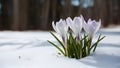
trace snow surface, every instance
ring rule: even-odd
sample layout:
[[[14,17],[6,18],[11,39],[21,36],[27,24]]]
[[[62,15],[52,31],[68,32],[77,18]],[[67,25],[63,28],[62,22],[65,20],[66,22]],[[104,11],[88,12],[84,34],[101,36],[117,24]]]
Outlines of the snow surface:
[[[104,36],[106,36],[100,43],[97,48],[96,52],[87,57],[84,58],[79,60],[67,58],[61,55],[58,55],[58,50],[46,41],[49,40],[50,40],[56,43],[55,39],[53,38],[49,32],[41,31],[24,31],[20,32],[14,31],[0,31],[0,68],[120,68],[120,28],[114,28],[110,29],[110,28],[108,29],[102,29],[98,32],[94,38],[93,42],[97,40],[96,39],[100,33]]]

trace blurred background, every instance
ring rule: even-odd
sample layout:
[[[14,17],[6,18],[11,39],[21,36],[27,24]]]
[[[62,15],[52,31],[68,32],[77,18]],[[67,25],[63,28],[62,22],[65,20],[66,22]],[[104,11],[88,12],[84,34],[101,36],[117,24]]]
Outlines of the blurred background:
[[[74,18],[72,17],[79,16],[81,13],[85,18],[85,20],[89,20],[87,19],[90,18],[97,20],[102,19],[102,27],[109,27],[111,25],[120,25],[120,0],[0,0],[0,30],[52,30],[51,22],[54,21],[59,21],[60,18],[66,19],[65,18],[69,17]]]

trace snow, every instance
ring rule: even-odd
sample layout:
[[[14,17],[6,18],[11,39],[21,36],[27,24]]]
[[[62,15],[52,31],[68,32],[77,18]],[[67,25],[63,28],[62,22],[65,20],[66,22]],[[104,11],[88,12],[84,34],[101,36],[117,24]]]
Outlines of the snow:
[[[65,57],[61,55],[58,55],[58,50],[46,41],[49,40],[50,40],[56,43],[55,39],[54,39],[48,31],[24,31],[20,32],[16,31],[0,31],[0,68],[120,68],[120,32],[120,28],[116,27],[118,28],[112,28],[102,29],[98,32],[94,38],[93,42],[97,40],[96,39],[100,33],[104,36],[106,36],[100,43],[97,48],[96,52],[87,57],[86,57],[82,59],[76,60],[77,59],[72,59]]]

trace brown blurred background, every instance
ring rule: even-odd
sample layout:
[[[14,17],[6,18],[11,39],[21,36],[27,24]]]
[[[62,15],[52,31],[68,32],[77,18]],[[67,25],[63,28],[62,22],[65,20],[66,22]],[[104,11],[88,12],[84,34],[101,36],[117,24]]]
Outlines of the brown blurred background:
[[[88,20],[88,18],[93,18],[91,19],[99,20],[100,17],[102,20],[102,25],[103,27],[107,27],[112,24],[116,25],[120,25],[120,0],[0,0],[0,30],[50,30],[52,29],[51,24],[52,21],[57,21],[61,18],[65,19],[66,18],[69,16],[73,18],[73,17],[78,16],[81,14],[85,17],[86,20]]]

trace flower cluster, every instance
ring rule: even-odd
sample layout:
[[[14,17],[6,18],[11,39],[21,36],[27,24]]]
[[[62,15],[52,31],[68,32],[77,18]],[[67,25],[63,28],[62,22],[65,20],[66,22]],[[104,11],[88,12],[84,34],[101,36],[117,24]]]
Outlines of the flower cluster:
[[[61,36],[62,40],[62,41],[58,39],[56,35],[51,32],[50,32],[52,35],[58,42],[62,47],[62,48],[50,41],[47,41],[57,48],[60,52],[61,53],[65,56],[67,57],[79,59],[85,57],[89,55],[93,52],[94,52],[98,44],[104,37],[101,37],[101,35],[99,35],[98,40],[96,42],[92,44],[92,40],[94,36],[94,35],[99,29],[101,25],[101,20],[98,21],[98,22],[94,20],[89,19],[87,22],[84,19],[82,15],[78,17],[74,17],[73,21],[69,16],[66,20],[60,19],[60,21],[56,22],[56,25],[53,21],[52,23],[53,29]],[[84,34],[81,33],[82,27],[84,31]]]

